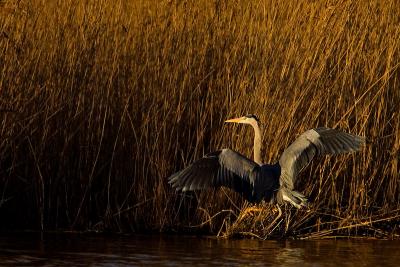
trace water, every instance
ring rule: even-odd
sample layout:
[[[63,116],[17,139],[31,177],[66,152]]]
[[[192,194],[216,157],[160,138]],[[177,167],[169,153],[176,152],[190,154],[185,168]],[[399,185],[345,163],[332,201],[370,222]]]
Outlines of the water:
[[[47,234],[22,233],[18,234],[0,234],[0,266],[7,266],[148,266],[263,266],[267,265],[276,266],[399,266],[400,258],[399,248],[400,241],[344,240],[292,241],[225,240],[219,240],[212,238],[186,236],[148,235],[115,236],[77,234]]]

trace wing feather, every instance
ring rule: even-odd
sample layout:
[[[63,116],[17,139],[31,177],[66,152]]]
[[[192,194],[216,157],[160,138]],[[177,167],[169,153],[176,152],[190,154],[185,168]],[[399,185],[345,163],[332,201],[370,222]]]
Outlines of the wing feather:
[[[194,162],[184,169],[172,175],[168,179],[170,184],[177,190],[190,191],[222,186],[228,187],[240,193],[248,194],[252,184],[252,173],[254,169],[260,167],[257,163],[230,149],[224,149],[206,155],[202,158]]]
[[[293,189],[295,180],[297,176],[311,161],[316,156],[320,156],[330,154],[338,154],[360,150],[365,143],[365,138],[347,133],[343,132],[339,130],[322,127],[313,129],[307,131],[302,134],[287,148],[285,150],[281,156],[279,162],[281,169],[280,184],[290,189]]]

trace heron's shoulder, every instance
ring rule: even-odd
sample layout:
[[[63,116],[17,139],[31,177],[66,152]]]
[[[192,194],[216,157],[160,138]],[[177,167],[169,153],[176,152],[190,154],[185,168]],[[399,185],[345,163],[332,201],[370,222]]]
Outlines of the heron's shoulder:
[[[296,142],[301,143],[307,140],[308,140],[312,141],[317,140],[320,138],[320,134],[326,131],[328,128],[323,127],[320,127],[316,128],[310,129],[302,133],[295,141],[298,141]]]

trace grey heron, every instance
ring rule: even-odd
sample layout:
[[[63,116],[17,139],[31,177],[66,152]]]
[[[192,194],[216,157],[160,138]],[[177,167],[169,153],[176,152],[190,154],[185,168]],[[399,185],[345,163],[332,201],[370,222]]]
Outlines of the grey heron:
[[[301,134],[291,145],[286,148],[280,157],[279,161],[274,164],[263,164],[261,158],[261,147],[262,137],[257,116],[251,114],[238,118],[226,120],[227,123],[239,123],[252,125],[254,132],[254,161],[231,149],[227,148],[207,154],[182,170],[174,174],[168,178],[170,184],[177,190],[190,191],[222,186],[230,188],[239,193],[249,202],[258,203],[262,201],[281,204],[285,202],[291,203],[294,207],[299,208],[307,205],[307,198],[301,193],[294,190],[294,184],[298,175],[311,161],[316,156],[321,156],[331,154],[338,154],[360,150],[365,143],[365,138],[335,129],[321,127],[308,130]]]

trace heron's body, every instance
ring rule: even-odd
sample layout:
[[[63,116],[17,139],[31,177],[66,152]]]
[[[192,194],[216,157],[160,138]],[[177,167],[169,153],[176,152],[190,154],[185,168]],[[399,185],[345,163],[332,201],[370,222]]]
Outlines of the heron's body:
[[[323,127],[309,130],[300,135],[282,154],[279,161],[272,165],[261,163],[261,133],[256,115],[248,115],[241,118],[226,121],[228,122],[244,123],[252,125],[255,131],[254,142],[254,161],[230,149],[223,149],[206,155],[179,172],[169,177],[169,183],[178,190],[190,191],[223,186],[230,188],[239,193],[250,202],[257,203],[263,200],[274,203],[286,201],[298,208],[306,205],[307,199],[304,195],[294,190],[294,182],[299,172],[312,160],[314,156],[330,154],[337,154],[359,150],[365,142],[364,138],[337,130]]]

